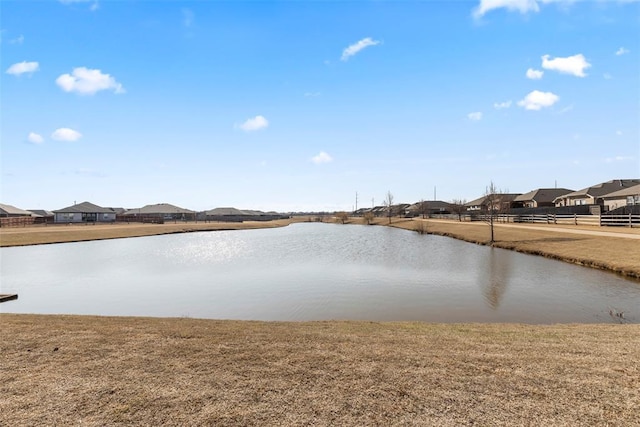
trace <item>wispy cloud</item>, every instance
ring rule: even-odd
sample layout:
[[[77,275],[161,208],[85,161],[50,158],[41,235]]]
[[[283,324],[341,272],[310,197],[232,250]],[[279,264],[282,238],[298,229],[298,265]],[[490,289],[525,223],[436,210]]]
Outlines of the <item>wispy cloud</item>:
[[[27,137],[27,140],[31,143],[36,144],[40,144],[44,142],[44,138],[39,134],[32,132],[30,132]]]
[[[603,76],[604,79],[606,80],[610,80],[614,77],[609,73],[604,73]]]
[[[99,4],[98,0],[59,0],[59,2],[66,5],[70,5],[76,3],[92,3],[90,7],[88,8],[92,11],[95,11],[99,9]]]
[[[468,119],[472,121],[479,121],[482,119],[483,113],[481,112],[472,112],[467,115]]]
[[[507,101],[496,103],[493,104],[494,108],[499,110],[502,109],[507,109],[511,107],[513,101],[509,100]]]
[[[260,115],[256,116],[256,117],[248,119],[240,125],[235,126],[247,132],[251,132],[267,128],[269,124],[268,120],[264,117]]]
[[[68,128],[59,128],[52,133],[51,138],[57,141],[71,141],[71,142],[79,140],[82,136],[81,132]]]
[[[191,27],[193,25],[195,16],[192,10],[191,10],[187,8],[183,8],[182,11],[182,24],[187,28]]]
[[[604,159],[606,163],[608,163],[621,162],[634,160],[634,157],[628,156],[614,156],[616,157],[612,157],[606,158]]]
[[[518,102],[518,105],[528,110],[534,110],[536,111],[553,105],[559,100],[558,96],[550,92],[543,92],[535,90],[526,95],[524,99]]]
[[[529,68],[526,73],[526,77],[533,80],[538,80],[542,78],[544,73],[544,71],[532,69],[533,68]]]
[[[303,96],[311,98],[318,97],[322,94],[319,92],[307,92],[303,94],[305,95]]]
[[[75,92],[81,95],[92,95],[103,90],[111,90],[118,95],[126,92],[122,85],[116,81],[114,77],[103,73],[98,69],[89,69],[85,67],[73,68],[72,74],[63,74],[56,79],[57,85],[66,92]]]
[[[582,54],[578,54],[567,57],[558,57],[551,59],[550,55],[546,55],[542,56],[542,67],[545,69],[551,70],[566,74],[570,74],[579,77],[586,77],[584,70],[591,67],[591,65]]]
[[[31,62],[23,61],[23,62],[12,64],[6,71],[7,74],[14,75],[18,76],[24,74],[31,74],[39,70],[39,62]]]
[[[629,50],[623,47],[620,47],[615,53],[616,56],[619,56],[630,53],[629,52]]]
[[[347,61],[351,57],[368,47],[378,45],[380,42],[369,37],[362,39],[344,49],[341,58],[342,61]]]
[[[323,151],[320,152],[320,153],[315,156],[311,158],[311,161],[316,164],[320,164],[332,162],[333,158],[327,153]]]
[[[24,40],[24,36],[22,35],[21,35],[17,37],[8,41],[11,44],[23,44]]]

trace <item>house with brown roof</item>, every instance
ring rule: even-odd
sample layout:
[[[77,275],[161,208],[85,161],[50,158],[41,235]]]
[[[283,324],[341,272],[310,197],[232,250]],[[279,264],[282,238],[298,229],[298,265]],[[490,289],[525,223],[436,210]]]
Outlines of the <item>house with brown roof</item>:
[[[513,200],[514,208],[528,208],[551,207],[555,207],[554,200],[563,195],[573,192],[574,190],[563,188],[540,188],[518,196]]]
[[[604,197],[612,193],[640,184],[640,179],[615,179],[576,191],[565,194],[554,199],[555,206],[599,205],[604,208],[605,206]]]
[[[494,211],[503,211],[508,210],[513,207],[515,198],[521,194],[519,193],[498,193],[496,194],[485,195],[469,202],[464,205],[468,211],[483,212],[488,212],[492,206]]]
[[[84,223],[107,222],[114,222],[116,219],[116,214],[113,209],[99,206],[86,201],[65,208],[53,211],[55,223]]]
[[[627,206],[633,206],[640,205],[640,184],[634,186],[628,187],[608,194],[603,196],[602,197],[606,210],[612,210]]]
[[[0,204],[0,217],[28,217],[32,216],[31,212],[21,209],[11,205],[4,204]]]

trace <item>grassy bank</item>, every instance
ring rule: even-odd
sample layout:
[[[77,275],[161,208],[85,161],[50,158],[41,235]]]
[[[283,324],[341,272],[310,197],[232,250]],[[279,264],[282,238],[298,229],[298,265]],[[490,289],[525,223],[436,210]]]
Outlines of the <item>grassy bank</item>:
[[[178,319],[114,318],[1,314],[0,355],[0,412],[3,424],[15,426],[46,425],[400,425],[637,425],[640,407],[640,325],[561,325],[551,326],[345,322],[274,323]]]
[[[44,225],[16,228],[0,228],[0,247],[4,247],[84,241],[134,237],[204,231],[239,230],[282,227],[295,222],[307,220],[305,217],[288,219],[269,221],[230,222],[169,222],[162,224],[123,223],[66,225],[66,224]]]
[[[615,272],[628,277],[640,279],[640,240],[600,234],[577,234],[562,232],[568,228],[573,228],[585,233],[603,231],[600,227],[560,227],[552,225],[514,225],[505,226],[498,224],[495,228],[495,241],[494,246],[530,254],[540,255],[551,258],[586,266]],[[461,223],[452,221],[430,220],[423,221],[417,220],[396,219],[392,222],[392,226],[409,230],[425,227],[426,233],[447,236],[478,244],[489,244],[489,226],[484,223]],[[605,231],[610,234],[626,234],[630,233],[640,235],[640,229],[610,228]],[[379,223],[386,224],[387,220]]]

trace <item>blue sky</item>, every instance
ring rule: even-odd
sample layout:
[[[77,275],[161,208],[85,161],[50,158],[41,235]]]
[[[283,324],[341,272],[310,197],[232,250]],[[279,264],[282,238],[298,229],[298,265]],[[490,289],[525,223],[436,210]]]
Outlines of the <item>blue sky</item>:
[[[360,207],[381,204],[388,190],[399,203],[436,198],[440,201],[481,197],[491,180],[502,190],[522,193],[542,187],[582,188],[615,178],[640,178],[640,1],[555,0],[235,2],[229,1],[4,1],[0,4],[1,58],[1,202],[24,208],[59,209],[86,200],[103,206],[136,207],[163,201],[199,211],[221,206],[280,211],[353,209],[357,191]]]

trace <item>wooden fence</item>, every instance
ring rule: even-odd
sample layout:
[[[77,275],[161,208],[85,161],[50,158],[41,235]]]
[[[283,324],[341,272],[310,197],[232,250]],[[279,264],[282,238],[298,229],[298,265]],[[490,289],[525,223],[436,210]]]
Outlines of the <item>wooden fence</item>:
[[[498,223],[529,223],[550,224],[573,225],[608,226],[640,227],[640,215],[627,214],[619,215],[596,215],[560,214],[533,214],[527,215],[495,214],[494,221]],[[464,214],[459,218],[463,221],[488,221],[489,217],[486,215],[474,215]],[[458,215],[433,215],[432,218],[459,219]]]

